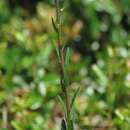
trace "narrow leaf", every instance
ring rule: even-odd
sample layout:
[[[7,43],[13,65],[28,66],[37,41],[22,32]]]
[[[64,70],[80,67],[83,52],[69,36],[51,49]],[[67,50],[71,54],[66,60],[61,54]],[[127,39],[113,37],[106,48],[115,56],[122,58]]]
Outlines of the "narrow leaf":
[[[61,130],[67,130],[67,126],[65,120],[63,119],[61,123]]]
[[[60,102],[63,107],[65,114],[67,113],[65,104],[63,100],[59,95],[58,98]]]
[[[80,87],[78,87],[74,94],[74,95],[71,102],[70,109],[72,109],[74,102],[80,90]]]
[[[68,126],[68,130],[74,130],[73,121],[74,120],[69,120],[68,124],[69,122]]]
[[[70,60],[70,48],[67,48],[65,58],[65,64],[68,65]]]
[[[59,48],[58,47],[55,43],[53,44],[55,48],[57,54],[58,60],[58,61],[62,60],[60,59]]]
[[[58,28],[55,23],[54,19],[52,17],[52,24],[54,29],[58,34]]]

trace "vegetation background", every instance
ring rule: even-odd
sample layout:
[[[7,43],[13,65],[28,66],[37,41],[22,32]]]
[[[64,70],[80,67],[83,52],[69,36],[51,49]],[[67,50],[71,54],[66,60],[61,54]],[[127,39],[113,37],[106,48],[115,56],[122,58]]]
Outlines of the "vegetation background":
[[[63,20],[63,40],[71,47],[70,52],[71,55],[70,64],[67,68],[69,74],[68,76],[71,83],[70,88],[70,95],[80,86],[81,90],[74,104],[74,112],[75,128],[78,130],[126,130],[130,130],[130,0],[70,0],[65,3],[65,8]],[[60,130],[60,123],[63,116],[63,109],[57,97],[60,93],[58,68],[55,49],[52,42],[55,42],[56,38],[51,22],[51,17],[55,15],[55,11],[54,2],[51,0],[0,0],[0,130]],[[61,1],[62,4],[65,1]]]

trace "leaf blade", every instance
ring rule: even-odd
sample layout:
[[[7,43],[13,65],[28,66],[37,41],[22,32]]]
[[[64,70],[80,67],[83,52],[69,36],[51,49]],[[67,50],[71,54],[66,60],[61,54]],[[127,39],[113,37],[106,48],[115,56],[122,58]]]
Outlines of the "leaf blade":
[[[72,98],[70,106],[70,111],[72,109],[74,102],[80,90],[80,87],[78,87],[74,94],[73,98]]]
[[[61,123],[61,130],[67,130],[66,120],[65,122],[64,118]]]
[[[54,19],[52,18],[51,17],[53,27],[56,33],[58,33],[58,28],[56,24],[55,23]]]

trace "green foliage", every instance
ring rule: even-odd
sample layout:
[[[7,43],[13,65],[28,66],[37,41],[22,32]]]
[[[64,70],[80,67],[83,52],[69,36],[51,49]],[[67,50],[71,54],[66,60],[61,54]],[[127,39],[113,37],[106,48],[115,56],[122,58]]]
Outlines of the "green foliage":
[[[64,8],[61,10],[63,14],[60,21],[62,26],[61,28],[63,32],[61,35],[62,40],[61,42],[66,44],[62,49],[64,52],[66,74],[64,83],[70,86],[68,88],[70,99],[70,103],[73,110],[71,113],[71,118],[69,121],[70,128],[73,127],[77,129],[88,129],[107,126],[115,130],[130,130],[130,104],[129,102],[130,94],[130,20],[129,16],[130,10],[130,0],[74,0],[68,1],[66,0],[64,4]],[[0,130],[58,130],[61,124],[59,123],[63,118],[65,110],[65,105],[59,85],[60,83],[60,77],[58,73],[60,68],[56,57],[55,46],[60,60],[60,56],[56,40],[59,25],[56,24],[57,20],[55,17],[55,8],[54,3],[50,0],[37,0],[34,5],[27,0],[24,4],[21,0],[14,1],[15,4],[7,3],[12,0],[0,0],[0,81]],[[59,94],[60,96],[60,102],[56,99]],[[61,1],[61,5],[63,5],[63,1]]]

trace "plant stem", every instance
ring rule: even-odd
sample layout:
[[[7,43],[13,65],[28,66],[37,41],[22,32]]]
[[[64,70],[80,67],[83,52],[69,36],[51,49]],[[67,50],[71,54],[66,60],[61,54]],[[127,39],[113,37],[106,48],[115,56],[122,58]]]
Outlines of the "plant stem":
[[[60,76],[61,82],[61,86],[62,92],[64,96],[64,100],[66,107],[66,121],[68,126],[70,119],[70,107],[69,96],[67,87],[68,87],[66,83],[67,82],[65,69],[65,60],[64,47],[63,49],[62,44],[61,29],[61,13],[60,9],[59,0],[55,0],[56,12],[56,18],[57,34],[58,46],[59,60]]]

